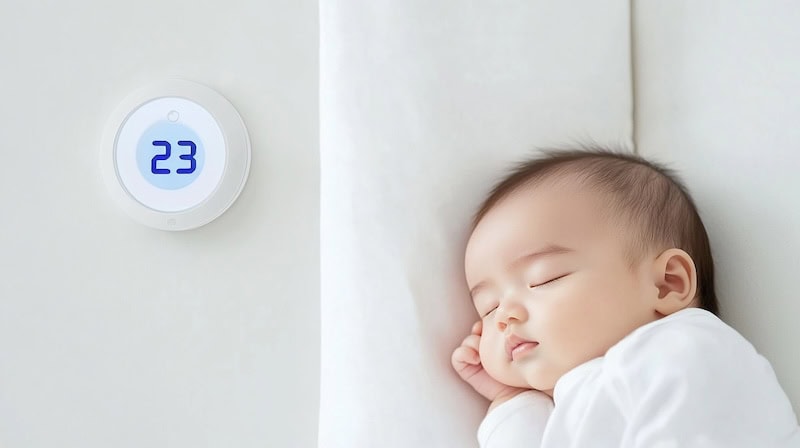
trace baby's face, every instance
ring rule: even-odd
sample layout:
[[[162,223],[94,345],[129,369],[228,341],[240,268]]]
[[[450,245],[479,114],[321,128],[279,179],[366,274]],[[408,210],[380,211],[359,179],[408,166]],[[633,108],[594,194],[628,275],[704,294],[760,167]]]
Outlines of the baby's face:
[[[467,246],[465,260],[466,279],[476,308],[483,321],[480,355],[483,366],[493,378],[507,385],[533,388],[551,393],[556,382],[564,373],[589,360],[604,355],[609,348],[635,329],[658,318],[649,299],[658,294],[647,259],[631,269],[625,256],[624,229],[603,220],[598,212],[605,204],[598,194],[587,192],[576,186],[546,186],[523,188],[500,202],[484,216],[472,234]]]

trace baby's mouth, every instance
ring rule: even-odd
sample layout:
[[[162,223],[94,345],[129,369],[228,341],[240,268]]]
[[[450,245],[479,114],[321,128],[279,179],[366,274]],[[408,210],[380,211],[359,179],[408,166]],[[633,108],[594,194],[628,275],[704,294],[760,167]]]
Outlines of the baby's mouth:
[[[538,342],[533,342],[529,342],[523,343],[515,347],[511,352],[511,357],[512,361],[519,359],[533,350],[538,346]]]
[[[540,344],[536,341],[523,339],[515,335],[511,335],[506,338],[506,344],[505,346],[508,359],[512,361],[519,359],[526,355],[535,349]]]

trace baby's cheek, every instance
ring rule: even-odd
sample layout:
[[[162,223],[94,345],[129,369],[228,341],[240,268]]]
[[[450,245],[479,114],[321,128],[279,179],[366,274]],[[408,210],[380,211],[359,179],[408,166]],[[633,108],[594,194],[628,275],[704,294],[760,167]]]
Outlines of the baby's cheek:
[[[481,362],[486,370],[492,369],[497,362],[496,350],[494,348],[494,342],[492,337],[488,335],[484,334],[480,340],[479,351]]]
[[[481,360],[482,364],[492,363],[491,356],[492,351],[490,345],[490,338],[485,335],[481,337],[479,347],[479,353]]]
[[[506,384],[511,380],[512,373],[509,364],[506,359],[504,348],[500,346],[497,338],[490,335],[485,335],[481,338],[480,351],[481,363],[488,374],[495,379]]]

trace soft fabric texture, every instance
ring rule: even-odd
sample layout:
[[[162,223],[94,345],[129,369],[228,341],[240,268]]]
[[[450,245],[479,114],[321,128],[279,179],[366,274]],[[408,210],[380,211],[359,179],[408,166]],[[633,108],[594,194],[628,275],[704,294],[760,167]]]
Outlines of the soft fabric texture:
[[[501,404],[488,413],[478,429],[478,440],[481,446],[486,448],[499,447],[537,447],[541,446],[548,420],[554,408],[554,404],[550,397],[544,393],[536,390],[532,390],[521,393],[508,401]]]
[[[486,401],[464,384],[450,366],[450,355],[478,317],[471,304],[463,274],[463,253],[471,216],[491,186],[516,161],[533,153],[535,147],[592,139],[605,144],[632,147],[629,21],[629,3],[620,0],[556,2],[513,1],[500,3],[422,0],[357,2],[320,1],[321,247],[321,365],[319,447],[324,448],[475,447],[474,431],[486,411]]]
[[[604,357],[593,359],[569,371],[559,379],[554,390],[552,412],[547,412],[551,404],[549,396],[537,391],[525,392],[498,406],[488,414],[479,428],[478,435],[481,448],[800,448],[800,431],[795,414],[770,365],[738,332],[704,309],[689,308],[640,327],[610,349]]]
[[[715,250],[722,315],[771,361],[790,396],[800,405],[800,357],[796,356],[796,321],[800,312],[793,281],[800,244],[800,208],[795,206],[800,188],[797,123],[800,113],[798,3],[793,1],[727,2],[720,0],[540,2],[523,0],[498,3],[403,1],[348,2],[335,0],[320,2],[321,363],[319,447],[475,447],[475,433],[487,406],[451,369],[448,358],[477,317],[469,302],[461,265],[469,218],[487,191],[511,164],[537,147],[591,140],[633,148],[633,113],[635,108],[637,152],[671,164],[684,177],[697,201]]]

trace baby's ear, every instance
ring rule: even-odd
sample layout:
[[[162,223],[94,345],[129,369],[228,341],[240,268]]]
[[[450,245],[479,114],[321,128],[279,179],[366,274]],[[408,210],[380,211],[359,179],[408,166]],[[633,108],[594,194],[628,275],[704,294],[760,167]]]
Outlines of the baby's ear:
[[[659,289],[654,309],[665,316],[688,307],[693,303],[697,289],[697,277],[695,265],[690,255],[681,249],[672,248],[665,251],[657,257],[653,265],[655,285]]]

